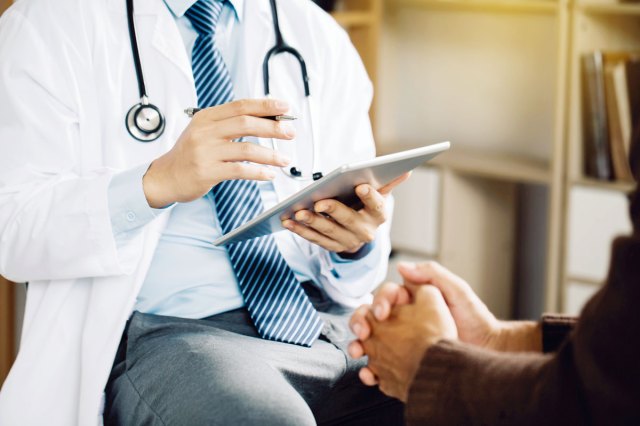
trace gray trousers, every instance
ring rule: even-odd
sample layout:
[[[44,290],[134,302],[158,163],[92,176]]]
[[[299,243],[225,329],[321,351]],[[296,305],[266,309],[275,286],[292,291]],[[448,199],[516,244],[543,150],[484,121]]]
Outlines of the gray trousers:
[[[347,325],[350,314],[315,299],[326,326],[320,339],[310,348],[269,341],[259,338],[245,308],[198,320],[134,313],[125,330],[106,389],[105,425],[288,425],[338,424],[361,425],[403,425],[403,406],[399,401],[386,397],[377,389],[362,385],[357,376],[358,369],[364,365],[364,360],[352,360],[346,353],[346,346],[352,338]]]

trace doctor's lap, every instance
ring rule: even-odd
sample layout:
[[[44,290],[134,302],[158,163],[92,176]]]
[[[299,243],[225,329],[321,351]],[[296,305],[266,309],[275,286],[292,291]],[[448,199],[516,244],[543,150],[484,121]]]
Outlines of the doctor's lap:
[[[353,338],[346,324],[353,308],[369,301],[371,290],[386,276],[391,205],[385,194],[363,184],[356,191],[365,207],[357,212],[333,200],[324,200],[282,224],[291,230],[223,247],[212,245],[217,238],[309,184],[308,176],[375,155],[368,113],[373,91],[363,66],[343,29],[310,1],[277,0],[279,22],[285,39],[305,58],[309,79],[301,79],[299,62],[272,57],[267,82],[281,101],[267,98],[269,86],[263,87],[262,60],[276,42],[272,3],[262,0],[96,0],[23,0],[12,5],[0,21],[0,275],[29,285],[20,353],[0,393],[0,425],[177,424],[402,424],[402,404],[359,382],[357,372],[364,362],[348,358],[345,345]],[[286,113],[299,116],[296,127],[267,118]],[[194,105],[202,109],[191,120],[182,111]],[[272,140],[280,140],[283,150],[274,150]]]

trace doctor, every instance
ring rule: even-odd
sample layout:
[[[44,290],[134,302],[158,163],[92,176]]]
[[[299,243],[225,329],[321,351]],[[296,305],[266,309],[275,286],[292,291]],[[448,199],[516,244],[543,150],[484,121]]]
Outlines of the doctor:
[[[142,424],[302,424],[367,421],[367,416],[387,425],[400,422],[402,406],[375,390],[360,385],[356,375],[362,364],[344,355],[349,336],[346,321],[352,308],[368,301],[371,289],[385,277],[390,201],[365,184],[356,190],[366,207],[357,212],[329,199],[283,223],[291,231],[221,249],[211,244],[220,234],[306,185],[285,172],[293,165],[304,172],[329,171],[343,163],[375,156],[368,111],[373,91],[362,65],[346,34],[310,1],[278,0],[282,34],[306,59],[312,97],[304,96],[298,63],[289,55],[278,55],[269,65],[272,100],[263,100],[262,60],[276,41],[269,1],[261,0],[135,0],[133,17],[145,89],[139,91],[125,0],[21,0],[0,18],[0,275],[29,285],[20,353],[0,393],[0,425]],[[142,93],[163,115],[163,131],[148,144],[134,139],[125,117]],[[299,117],[296,127],[263,118],[288,112]],[[194,106],[205,108],[191,120],[182,111]],[[270,138],[282,140],[274,152]]]

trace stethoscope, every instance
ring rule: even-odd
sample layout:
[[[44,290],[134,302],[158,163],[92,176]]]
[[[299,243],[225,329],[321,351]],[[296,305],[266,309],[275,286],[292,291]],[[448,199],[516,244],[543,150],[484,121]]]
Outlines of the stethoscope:
[[[125,124],[128,133],[135,139],[141,142],[151,142],[157,140],[163,133],[165,129],[165,118],[158,107],[149,102],[143,75],[134,22],[133,0],[127,0],[127,13],[129,34],[140,98],[140,102],[131,107],[126,115]],[[276,0],[270,0],[270,4],[276,41],[275,45],[266,53],[263,63],[264,95],[270,98],[269,60],[280,53],[288,53],[295,57],[300,65],[305,97],[309,113],[309,117],[313,117],[312,103],[310,97],[309,77],[304,59],[298,51],[284,41],[280,29],[276,4]],[[309,119],[311,130],[311,140],[312,150],[311,173],[305,174],[299,167],[281,168],[282,172],[291,178],[298,180],[318,180],[324,175],[320,172],[313,172],[316,168],[316,160],[318,154],[315,142],[315,130],[311,119]],[[276,139],[271,139],[271,144],[274,150],[278,150]]]

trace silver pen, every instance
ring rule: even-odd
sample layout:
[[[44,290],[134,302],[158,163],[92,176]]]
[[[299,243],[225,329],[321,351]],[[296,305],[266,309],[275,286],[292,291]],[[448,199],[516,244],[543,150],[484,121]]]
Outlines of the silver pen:
[[[293,116],[287,115],[278,115],[274,116],[268,116],[258,117],[276,121],[292,121],[297,119],[298,118]],[[193,107],[195,108],[188,108],[184,110],[184,112],[188,117],[192,118],[195,114],[201,110],[201,108],[197,108]]]

